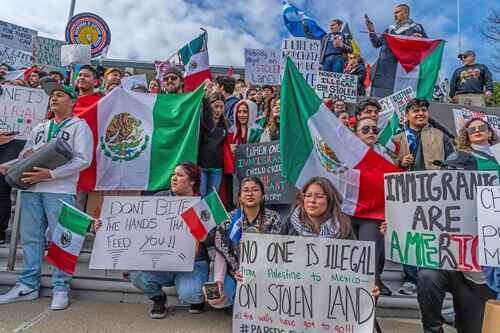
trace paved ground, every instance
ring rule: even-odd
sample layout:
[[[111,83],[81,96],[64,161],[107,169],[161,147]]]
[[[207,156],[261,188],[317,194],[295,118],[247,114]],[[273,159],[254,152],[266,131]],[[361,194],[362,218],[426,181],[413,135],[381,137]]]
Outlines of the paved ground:
[[[48,310],[49,298],[43,298],[35,302],[29,303],[20,303],[8,305],[0,305],[0,332],[49,332],[53,333],[82,332],[118,332],[122,333],[131,332],[137,333],[141,332],[154,333],[158,332],[181,333],[222,333],[231,331],[231,318],[222,312],[210,311],[197,315],[190,314],[184,309],[176,309],[175,314],[160,320],[153,320],[148,317],[149,305],[131,304],[99,303],[75,300],[67,310],[55,312]],[[421,331],[419,322],[414,320],[392,319],[381,319],[381,323],[384,333],[416,333]],[[457,332],[452,329],[447,329],[446,333]]]

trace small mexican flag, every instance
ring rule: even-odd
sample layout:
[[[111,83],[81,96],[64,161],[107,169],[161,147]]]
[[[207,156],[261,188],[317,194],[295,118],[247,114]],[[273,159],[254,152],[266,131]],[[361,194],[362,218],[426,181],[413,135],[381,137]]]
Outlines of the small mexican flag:
[[[319,176],[328,178],[343,197],[342,210],[349,215],[364,218],[384,220],[384,173],[401,171],[398,167],[394,165],[365,144],[328,109],[305,80],[291,60],[287,58],[282,84],[280,103],[283,110],[280,126],[280,151],[282,162],[282,174],[292,183],[299,188],[313,177]]]
[[[185,67],[184,82],[183,90],[186,92],[192,91],[199,87],[206,79],[211,79],[211,72],[209,66],[209,58],[207,46],[207,42],[208,34],[205,32],[190,42],[182,48],[178,52],[182,62]]]
[[[152,94],[135,92],[118,87],[79,115],[79,117],[85,120],[99,140],[94,142],[95,148],[94,160],[90,168],[81,173],[78,186],[79,191],[108,190],[144,190],[153,191],[168,188],[172,172],[179,163],[187,161],[197,162],[201,105],[205,93],[202,85],[194,92],[182,94]]]
[[[62,201],[63,205],[60,213],[59,222],[53,232],[52,241],[49,247],[46,259],[49,263],[70,275],[74,274],[78,257],[85,239],[85,235],[88,230],[93,218],[70,205]]]
[[[382,145],[389,149],[392,153],[399,153],[399,146],[395,144],[393,140],[395,136],[401,132],[400,123],[400,119],[397,111],[387,111],[387,114],[380,114],[379,117],[378,127],[382,129],[382,130],[379,134],[377,142]],[[385,117],[386,119],[382,119]]]
[[[213,191],[193,206],[181,214],[181,218],[185,221],[190,231],[197,240],[201,241],[205,238],[209,231],[221,223],[230,219],[216,191]]]
[[[408,87],[412,87],[417,97],[431,100],[434,87],[441,67],[441,63],[445,41],[437,39],[426,39],[407,36],[393,35],[385,33],[384,36],[386,43],[394,55],[398,62],[394,82],[394,91],[398,91]]]

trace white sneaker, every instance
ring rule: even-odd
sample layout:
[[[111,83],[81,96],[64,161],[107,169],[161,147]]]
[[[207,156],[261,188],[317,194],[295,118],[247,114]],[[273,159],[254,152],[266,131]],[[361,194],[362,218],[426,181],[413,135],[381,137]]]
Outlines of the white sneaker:
[[[27,286],[22,283],[18,282],[15,286],[11,288],[8,292],[0,296],[0,304],[6,304],[23,301],[31,301],[39,298],[39,290],[31,288],[32,287]]]
[[[55,291],[53,294],[51,303],[50,308],[52,310],[63,310],[67,308],[69,304],[69,299],[68,292],[64,291]]]

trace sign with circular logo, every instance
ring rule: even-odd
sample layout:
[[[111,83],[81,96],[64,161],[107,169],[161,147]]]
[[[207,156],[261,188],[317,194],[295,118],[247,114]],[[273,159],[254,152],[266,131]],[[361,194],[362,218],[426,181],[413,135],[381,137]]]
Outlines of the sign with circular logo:
[[[81,13],[72,17],[67,24],[65,34],[67,43],[72,44],[85,44],[91,46],[91,55],[93,58],[101,55],[110,44],[111,38],[111,34],[108,26],[104,20],[95,14],[89,13]]]

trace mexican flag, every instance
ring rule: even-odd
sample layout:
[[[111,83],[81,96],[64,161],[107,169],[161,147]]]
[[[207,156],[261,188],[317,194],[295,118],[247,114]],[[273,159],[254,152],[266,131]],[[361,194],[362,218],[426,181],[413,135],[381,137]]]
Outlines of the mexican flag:
[[[206,79],[211,79],[211,72],[209,66],[209,58],[207,46],[207,33],[205,32],[180,49],[178,53],[185,68],[184,81],[184,91],[187,92],[192,91],[199,87]]]
[[[85,239],[85,235],[92,221],[92,217],[80,211],[74,207],[62,201],[63,205],[61,210],[58,223],[56,227],[53,231],[52,241],[49,247],[46,259],[50,264],[71,275],[75,272],[78,257]]]
[[[96,150],[94,168],[86,172],[86,177],[79,180],[79,191],[106,190],[145,190],[152,191],[169,188],[172,172],[177,164],[187,161],[197,162],[199,128],[202,99],[204,95],[204,87],[199,87],[195,92],[183,94],[156,94],[140,93],[120,88],[115,89],[91,107],[81,116],[88,124],[97,123],[89,127],[97,129],[99,141],[95,142]]]
[[[314,91],[307,83],[291,60],[287,59],[282,85],[281,96],[281,108],[287,112],[282,113],[280,132],[280,150],[282,162],[282,173],[291,183],[300,188],[312,177],[319,176],[328,178],[343,197],[343,210],[347,215],[375,219],[384,219],[384,173],[401,171],[400,169],[385,159],[358,139],[321,101]]]
[[[206,196],[193,206],[181,214],[181,218],[185,221],[190,231],[198,241],[202,241],[207,235],[210,230],[225,221],[229,221],[229,216],[224,207],[216,191],[213,191]]]
[[[445,41],[437,39],[426,39],[407,36],[393,35],[385,33],[384,36],[386,43],[394,55],[398,62],[394,82],[394,91],[398,91],[411,86],[416,93],[417,98],[432,99],[432,92],[437,79],[441,64]]]

